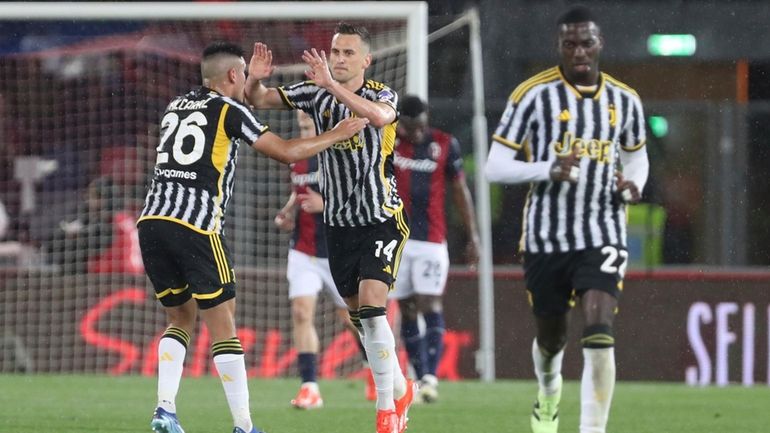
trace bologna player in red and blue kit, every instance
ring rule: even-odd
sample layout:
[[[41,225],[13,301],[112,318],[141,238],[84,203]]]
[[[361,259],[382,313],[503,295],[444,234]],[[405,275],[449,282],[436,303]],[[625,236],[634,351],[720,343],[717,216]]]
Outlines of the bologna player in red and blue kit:
[[[314,157],[291,164],[292,193],[287,202],[275,218],[275,224],[284,231],[292,231],[287,264],[287,278],[289,285],[294,347],[298,354],[298,368],[302,382],[299,392],[290,404],[299,409],[314,409],[323,407],[323,401],[317,382],[317,361],[320,343],[314,324],[316,302],[318,293],[323,289],[335,304],[338,315],[352,333],[363,354],[363,359],[366,364],[366,356],[355,326],[350,322],[347,308],[334,283],[329,265],[323,222],[323,199],[318,192],[319,186],[318,160]],[[307,138],[316,136],[313,119],[302,111],[297,111],[297,121],[300,131],[300,137]],[[370,379],[367,383],[367,397],[376,398],[373,383]]]
[[[408,95],[401,99],[399,125],[394,164],[398,188],[410,219],[411,233],[404,250],[401,265],[401,273],[391,297],[397,299],[402,313],[401,334],[416,376],[421,381],[420,396],[424,402],[433,402],[438,398],[436,372],[443,348],[444,322],[442,310],[442,297],[449,269],[449,259],[446,241],[446,220],[445,211],[447,188],[451,184],[452,196],[465,224],[468,242],[466,251],[468,262],[474,266],[478,259],[478,237],[470,193],[466,185],[458,141],[449,134],[428,126],[427,106],[419,97]],[[425,334],[421,336],[418,324],[418,314],[422,314],[426,325]]]

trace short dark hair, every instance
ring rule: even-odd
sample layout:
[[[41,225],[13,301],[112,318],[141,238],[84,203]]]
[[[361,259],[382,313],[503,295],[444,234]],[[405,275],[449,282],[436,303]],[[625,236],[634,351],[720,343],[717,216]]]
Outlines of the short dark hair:
[[[230,42],[221,41],[217,41],[210,44],[203,50],[202,57],[204,60],[210,57],[220,54],[229,54],[233,55],[237,57],[245,57],[245,52],[240,46]]]
[[[339,22],[334,30],[334,34],[358,35],[364,43],[371,46],[371,37],[369,32],[367,28],[361,25],[355,25],[345,22]]]
[[[592,12],[588,7],[581,5],[576,5],[568,10],[560,16],[557,22],[557,25],[571,24],[587,22],[592,22],[597,23]]]
[[[399,112],[401,116],[413,118],[417,117],[423,113],[427,111],[427,107],[424,101],[418,96],[409,94],[401,98],[399,104]]]

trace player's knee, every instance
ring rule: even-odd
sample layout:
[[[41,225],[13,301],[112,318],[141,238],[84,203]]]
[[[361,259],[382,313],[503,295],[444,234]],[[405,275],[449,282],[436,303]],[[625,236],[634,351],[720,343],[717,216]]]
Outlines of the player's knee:
[[[537,343],[541,351],[547,356],[553,356],[559,353],[564,347],[566,345],[567,337],[566,335],[557,335],[553,336],[549,336],[545,337],[539,336],[537,339]]]
[[[310,323],[313,319],[312,309],[308,308],[306,305],[299,303],[293,303],[291,309],[292,319],[295,325],[306,325]]]
[[[197,310],[194,303],[189,303],[193,308],[176,308],[167,310],[167,315],[169,323],[174,326],[184,329],[193,329],[197,318]]]
[[[612,326],[606,324],[600,323],[598,324],[594,324],[588,325],[584,328],[583,335],[581,339],[581,344],[583,348],[597,349],[606,348],[610,348],[614,346],[614,336]]]
[[[360,319],[369,319],[377,317],[386,315],[386,307],[380,307],[365,305],[360,307],[358,311],[359,313]]]

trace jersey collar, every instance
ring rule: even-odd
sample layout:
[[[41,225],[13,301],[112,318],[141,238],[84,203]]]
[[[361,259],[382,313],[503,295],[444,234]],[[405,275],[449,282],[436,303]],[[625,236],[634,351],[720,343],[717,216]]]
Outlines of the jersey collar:
[[[577,98],[582,99],[587,97],[596,100],[598,100],[604,90],[605,85],[605,81],[604,73],[600,71],[599,76],[599,82],[596,91],[591,94],[585,94],[578,91],[576,87],[571,83],[567,80],[562,71],[560,65],[555,69],[557,69],[560,78],[568,89],[574,94]]]

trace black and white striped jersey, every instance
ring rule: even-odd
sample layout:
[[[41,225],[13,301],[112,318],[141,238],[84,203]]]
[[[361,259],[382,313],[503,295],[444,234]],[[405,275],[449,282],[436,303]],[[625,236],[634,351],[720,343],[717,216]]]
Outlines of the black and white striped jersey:
[[[201,87],[174,99],[168,105],[161,121],[161,136],[154,173],[139,220],[150,219],[163,219],[173,221],[205,234],[221,233],[224,222],[226,207],[231,197],[238,149],[241,142],[250,145],[268,130],[267,126],[258,120],[246,106],[205,87]]]
[[[378,128],[370,125],[350,139],[335,144],[319,154],[320,192],[324,198],[324,223],[331,226],[353,227],[370,225],[386,221],[402,208],[403,204],[397,192],[393,166],[393,154],[396,132],[396,121],[382,128]],[[342,120],[353,114],[329,92],[310,81],[305,81],[277,88],[284,102],[290,108],[303,110],[313,117],[317,134],[330,130]],[[356,94],[368,100],[387,104],[397,110],[397,93],[384,84],[368,79]]]
[[[590,93],[582,93],[565,79],[557,66],[532,77],[518,86],[510,97],[493,139],[516,150],[516,159],[533,162],[553,161],[560,155],[567,155],[578,147],[580,159],[580,175],[577,183],[544,181],[531,184],[524,211],[521,248],[530,253],[566,252],[607,245],[626,246],[626,225],[625,206],[617,196],[614,174],[619,168],[619,150],[634,151],[642,148],[646,143],[645,124],[641,100],[633,89],[605,73],[601,73],[599,85]]]

